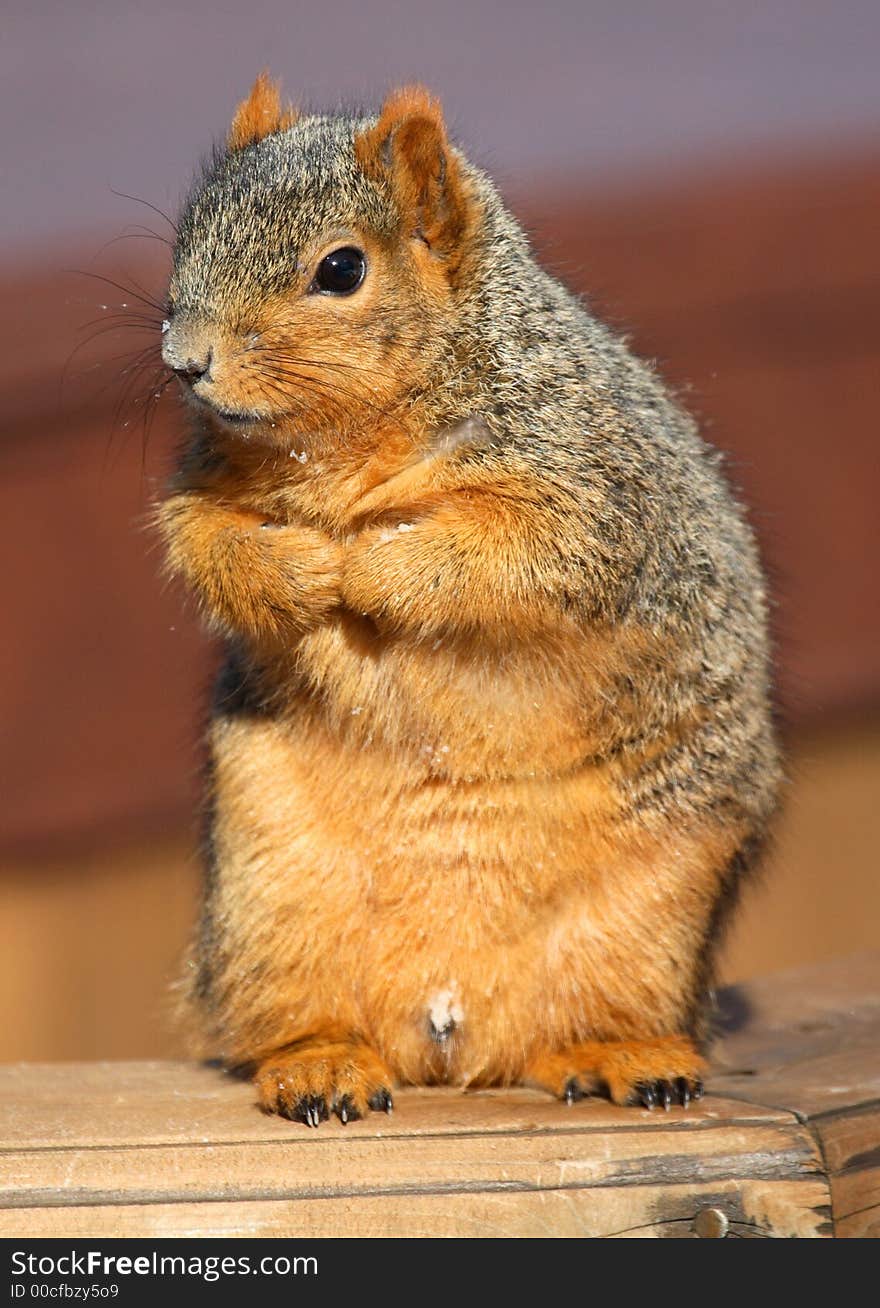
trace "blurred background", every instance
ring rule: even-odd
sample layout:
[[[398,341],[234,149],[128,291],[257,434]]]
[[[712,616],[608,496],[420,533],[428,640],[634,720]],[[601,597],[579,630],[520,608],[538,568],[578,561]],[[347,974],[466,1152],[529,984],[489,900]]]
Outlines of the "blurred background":
[[[724,0],[444,0],[250,0],[155,0],[147,7],[116,0],[6,0],[0,61],[3,197],[0,219],[0,425],[0,533],[3,636],[0,646],[0,1060],[153,1056],[181,1051],[164,1002],[193,915],[198,875],[195,841],[200,729],[213,657],[181,595],[159,583],[157,551],[143,520],[167,467],[182,415],[173,396],[148,405],[156,380],[134,357],[155,342],[155,328],[130,317],[161,296],[172,219],[194,169],[264,65],[300,105],[377,104],[390,83],[421,79],[442,96],[456,138],[497,177],[545,262],[661,366],[722,449],[750,505],[775,584],[779,683],[792,780],[776,846],[725,947],[724,976],[729,980],[877,946],[880,917],[880,606],[877,602],[880,360],[880,7],[872,0]]]

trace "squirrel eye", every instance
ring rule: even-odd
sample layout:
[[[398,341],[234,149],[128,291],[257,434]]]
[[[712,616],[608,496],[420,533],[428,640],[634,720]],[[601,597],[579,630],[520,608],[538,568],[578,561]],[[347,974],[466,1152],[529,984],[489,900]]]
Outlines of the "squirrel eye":
[[[317,269],[311,290],[339,295],[352,293],[363,281],[366,271],[366,262],[363,252],[353,247],[342,247],[327,254],[320,263]]]

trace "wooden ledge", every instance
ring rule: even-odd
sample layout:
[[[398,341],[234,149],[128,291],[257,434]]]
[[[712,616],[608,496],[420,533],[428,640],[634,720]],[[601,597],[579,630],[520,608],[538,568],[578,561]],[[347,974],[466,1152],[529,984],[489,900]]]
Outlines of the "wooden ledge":
[[[394,1116],[311,1130],[257,1112],[251,1087],[210,1068],[180,1062],[17,1065],[0,1069],[0,1237],[329,1236],[828,1236],[880,1236],[880,954],[772,978],[724,994],[724,1019],[730,1030],[718,1044],[709,1091],[699,1106],[650,1113],[590,1100],[568,1107],[526,1090],[466,1094],[437,1089],[398,1092]]]

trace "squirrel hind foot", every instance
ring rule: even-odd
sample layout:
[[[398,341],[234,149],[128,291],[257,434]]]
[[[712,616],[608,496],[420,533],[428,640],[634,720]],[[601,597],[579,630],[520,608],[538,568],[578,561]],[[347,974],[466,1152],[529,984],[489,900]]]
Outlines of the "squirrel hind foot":
[[[259,1104],[263,1110],[314,1128],[335,1115],[343,1126],[364,1117],[371,1111],[392,1112],[391,1075],[379,1056],[365,1044],[354,1039],[345,1040],[315,1037],[285,1048],[261,1061],[254,1076]]]
[[[590,1095],[602,1094],[621,1106],[640,1106],[649,1110],[661,1105],[668,1111],[673,1105],[685,1108],[702,1097],[705,1062],[687,1037],[675,1035],[628,1041],[590,1041],[534,1056],[527,1066],[522,1080],[546,1090],[569,1103]]]

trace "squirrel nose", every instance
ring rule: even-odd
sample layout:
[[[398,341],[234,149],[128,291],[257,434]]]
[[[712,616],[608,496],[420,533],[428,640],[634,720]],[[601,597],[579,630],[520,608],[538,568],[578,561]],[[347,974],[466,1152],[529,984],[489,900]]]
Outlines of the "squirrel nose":
[[[210,348],[197,357],[189,356],[186,360],[172,365],[172,370],[176,375],[193,384],[205,376],[209,371],[212,360],[212,351]]]

